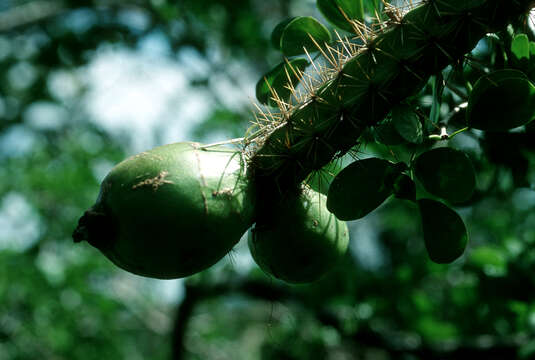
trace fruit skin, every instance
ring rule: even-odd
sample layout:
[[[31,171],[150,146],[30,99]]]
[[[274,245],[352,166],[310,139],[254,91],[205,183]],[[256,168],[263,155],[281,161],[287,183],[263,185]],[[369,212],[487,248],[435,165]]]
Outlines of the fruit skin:
[[[158,147],[131,157],[116,165],[104,179],[96,204],[85,213],[73,235],[75,241],[86,240],[99,249],[114,263],[125,270],[144,276],[165,279],[185,277],[206,269],[215,263],[231,250],[252,223],[254,214],[254,187],[245,174],[246,166],[239,153],[223,147],[201,148],[199,143],[183,142]]]
[[[349,240],[349,233],[346,223],[337,219],[326,207],[326,196],[310,189],[305,189],[302,194],[283,201],[269,223],[258,225],[249,232],[248,243],[250,251],[254,260],[265,272],[289,283],[303,283],[315,281],[328,272],[347,251]]]

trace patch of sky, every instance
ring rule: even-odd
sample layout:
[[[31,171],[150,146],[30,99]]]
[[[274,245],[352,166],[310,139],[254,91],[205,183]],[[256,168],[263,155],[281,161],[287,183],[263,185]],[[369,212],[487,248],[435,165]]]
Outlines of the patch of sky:
[[[11,54],[12,50],[12,45],[8,38],[4,36],[0,36],[0,61],[1,61],[7,58]]]
[[[43,273],[50,284],[57,285],[62,283],[65,279],[65,270],[66,266],[65,259],[62,258],[60,251],[53,246],[45,246],[44,248],[40,249],[38,257],[36,259],[36,265],[39,270]]]
[[[62,106],[56,103],[44,101],[39,101],[31,104],[25,111],[23,115],[25,123],[32,128],[38,130],[55,130],[60,128],[64,124],[65,124],[69,117],[68,111]]]
[[[80,94],[81,90],[81,81],[77,75],[75,71],[61,70],[51,72],[47,79],[47,86],[48,90],[54,98],[60,101],[64,101],[75,100]]]
[[[96,23],[98,19],[95,12],[87,8],[83,8],[68,12],[66,15],[62,16],[59,20],[65,28],[72,32],[80,34],[84,33]]]
[[[528,22],[528,26],[529,26],[531,30],[535,32],[535,8],[532,8],[530,12],[528,17],[527,18]]]
[[[366,218],[356,221],[351,221],[347,223],[350,231],[350,236],[352,240],[350,243],[350,249],[351,253],[365,269],[372,271],[376,271],[384,265],[385,265],[386,260],[383,255],[383,252],[379,243],[378,234],[376,230],[380,224],[379,218],[374,214],[369,214]]]
[[[515,190],[512,197],[514,206],[521,211],[527,211],[531,209],[535,208],[535,191],[532,189],[524,188],[520,188]]]
[[[132,142],[130,152],[138,152],[154,146],[153,129],[160,124],[180,124],[181,132],[186,134],[189,126],[188,119],[184,119],[190,108],[190,104],[195,103],[191,92],[187,92],[187,85],[183,73],[176,63],[164,58],[152,58],[128,49],[117,49],[109,47],[100,49],[98,55],[89,65],[86,70],[86,77],[89,81],[85,101],[86,110],[98,125],[113,134],[120,135],[128,134]]]
[[[112,169],[115,164],[107,160],[101,159],[96,159],[92,161],[91,166],[91,170],[95,179],[96,179],[100,182],[104,179],[108,172]]]
[[[182,65],[188,69],[187,73],[186,73],[188,77],[196,77],[205,75],[206,76],[211,75],[210,65],[205,59],[198,51],[198,50],[191,46],[183,46],[177,55],[178,60]]]
[[[171,55],[171,48],[167,39],[167,35],[158,30],[154,30],[141,39],[138,44],[138,48],[141,53],[145,56],[152,57],[167,57]]]
[[[10,192],[2,197],[0,204],[0,250],[24,251],[36,243],[41,233],[41,225],[38,213],[25,197],[21,194],[17,192]]]
[[[141,33],[147,29],[150,24],[150,19],[148,14],[144,11],[142,11],[138,8],[136,9],[124,9],[119,12],[118,17],[118,22],[131,29],[132,31]]]
[[[10,67],[7,72],[7,78],[10,84],[14,89],[19,90],[23,90],[29,87],[34,83],[37,78],[37,71],[34,66],[27,62],[23,61],[18,62]]]
[[[3,158],[18,157],[25,156],[31,152],[35,145],[36,141],[36,134],[26,126],[20,124],[18,125],[13,125],[1,134],[0,139],[0,159]]]

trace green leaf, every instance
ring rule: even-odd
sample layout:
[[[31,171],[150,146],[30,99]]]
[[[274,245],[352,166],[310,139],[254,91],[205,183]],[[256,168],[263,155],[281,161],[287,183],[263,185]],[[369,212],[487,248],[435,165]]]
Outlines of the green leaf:
[[[393,187],[393,191],[396,198],[413,201],[417,200],[416,199],[416,186],[412,179],[408,176],[402,173],[396,180]]]
[[[437,263],[442,264],[451,263],[463,254],[468,241],[468,236],[465,225],[459,215],[453,210],[442,203],[431,199],[419,199],[418,204],[421,216],[424,240],[428,254],[431,260]]]
[[[375,16],[375,14],[377,14],[381,15],[383,10],[383,6],[382,5],[381,0],[365,0],[363,5],[366,12],[367,13],[373,15],[371,16]]]
[[[433,81],[432,96],[433,100],[430,113],[430,119],[432,123],[438,123],[440,118],[440,112],[442,103],[442,99],[444,88],[444,80],[443,76],[440,71],[435,77],[434,75]]]
[[[535,118],[535,87],[523,72],[516,70],[507,69],[497,71],[481,77],[474,86],[469,98],[467,112],[467,125],[477,129],[491,131],[504,131],[518,127],[527,124]]]
[[[354,32],[353,28],[344,15],[345,14],[349,19],[362,21],[364,16],[363,1],[361,0],[317,0],[317,6],[320,11],[331,24],[349,32]]]
[[[423,138],[423,134],[422,125],[419,120],[417,115],[414,112],[410,106],[405,105],[401,105],[393,108],[392,113],[392,121],[394,126],[396,130],[402,138],[409,142],[418,144],[422,142]]]
[[[517,34],[514,38],[511,44],[511,51],[518,61],[521,61],[522,59],[529,60],[530,56],[530,43],[528,38],[526,34]]]
[[[286,87],[290,81],[294,85],[299,81],[298,77],[295,72],[303,71],[310,63],[305,59],[295,59],[288,62],[289,64],[285,62],[281,63],[267,73],[263,75],[256,85],[256,97],[260,103],[273,105],[276,103],[271,99],[273,95],[271,90],[275,91],[282,100],[288,100],[292,92]]]
[[[355,220],[363,217],[375,209],[389,197],[393,191],[392,186],[393,180],[398,174],[399,170],[392,162],[377,158],[369,158],[354,162],[342,170],[335,178],[332,182],[328,192],[327,207],[338,218],[342,220]]]
[[[273,45],[277,50],[281,50],[281,38],[285,28],[289,23],[295,19],[295,17],[291,17],[279,23],[274,29],[271,35],[271,41]]]
[[[530,57],[533,56],[535,57],[535,42],[530,42],[529,45]]]
[[[284,29],[280,41],[281,50],[285,56],[293,56],[305,53],[305,47],[308,52],[313,52],[318,50],[316,43],[321,46],[331,41],[331,36],[327,28],[315,19],[312,17],[295,17]]]
[[[399,133],[395,127],[393,121],[389,120],[382,123],[378,125],[373,128],[373,133],[374,137],[377,142],[385,145],[392,146],[398,145],[406,143],[406,141]]]
[[[342,170],[342,165],[335,161],[332,161],[321,169],[321,170],[313,172],[309,177],[306,182],[312,189],[316,191],[326,195],[328,192],[328,190],[336,175]]]
[[[432,194],[447,200],[453,203],[459,203],[468,200],[472,195],[475,188],[475,173],[471,162],[464,152],[448,148],[436,148],[423,153],[416,158],[414,162],[414,168],[415,174],[427,191]]]

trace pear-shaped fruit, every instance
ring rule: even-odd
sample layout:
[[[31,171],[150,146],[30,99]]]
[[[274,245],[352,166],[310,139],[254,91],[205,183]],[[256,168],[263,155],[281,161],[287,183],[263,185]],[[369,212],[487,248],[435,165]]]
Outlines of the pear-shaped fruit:
[[[166,279],[184,277],[208,268],[230,251],[253,221],[254,190],[245,173],[246,165],[238,152],[222,147],[203,148],[200,144],[187,142],[161,146],[128,158],[113,168],[103,181],[96,204],[84,213],[73,235],[75,241],[85,240],[102,251],[110,260],[123,269],[142,276]]]
[[[347,251],[349,239],[349,233],[346,223],[337,219],[326,207],[326,196],[310,189],[305,189],[302,194],[283,200],[270,221],[263,225],[258,225],[250,231],[248,241],[249,248],[255,262],[266,272],[280,279],[290,283],[303,283],[315,281],[332,269],[337,262]]]

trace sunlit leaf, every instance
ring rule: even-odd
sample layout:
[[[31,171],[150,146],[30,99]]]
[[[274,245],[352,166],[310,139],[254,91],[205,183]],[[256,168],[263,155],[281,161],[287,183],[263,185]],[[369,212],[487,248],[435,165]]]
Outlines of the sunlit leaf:
[[[283,100],[287,100],[291,95],[291,90],[286,86],[290,83],[295,85],[299,80],[298,75],[300,71],[302,72],[310,63],[305,59],[296,59],[289,61],[289,64],[285,62],[281,63],[267,73],[263,75],[256,85],[256,96],[259,101],[264,104],[275,104],[271,99],[273,96],[273,92],[276,92],[279,97]]]
[[[295,19],[295,17],[291,17],[281,22],[276,26],[272,32],[271,37],[271,41],[273,45],[277,50],[281,50],[281,38],[285,28],[289,23]]]
[[[517,34],[514,38],[511,44],[511,51],[517,60],[523,60],[521,59],[529,60],[530,56],[530,43],[528,38],[526,34]]]
[[[348,20],[349,19],[362,21],[364,15],[363,4],[363,0],[317,0],[317,7],[329,22],[338,27],[349,32],[355,31]]]
[[[309,52],[313,52],[318,50],[318,45],[321,46],[331,41],[331,36],[327,28],[319,22],[314,17],[297,17],[290,22],[285,27],[280,40],[281,49],[284,55],[289,56],[299,55],[305,53],[305,49]]]

